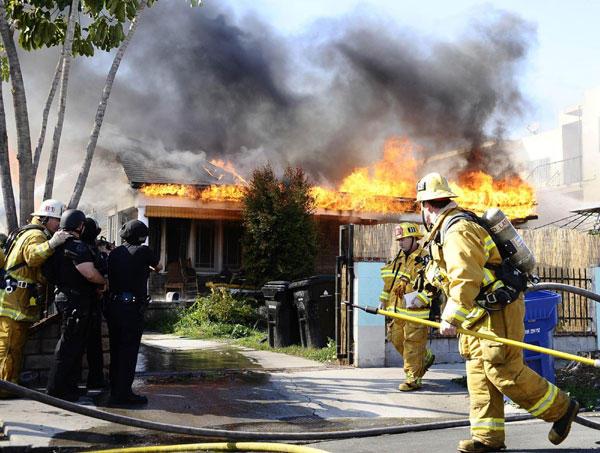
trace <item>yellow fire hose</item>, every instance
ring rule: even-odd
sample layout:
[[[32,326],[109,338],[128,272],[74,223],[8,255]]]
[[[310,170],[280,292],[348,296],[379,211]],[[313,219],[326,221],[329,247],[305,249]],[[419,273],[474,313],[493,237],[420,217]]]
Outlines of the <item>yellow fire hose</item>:
[[[547,348],[497,336],[490,334],[468,330],[460,328],[456,328],[457,333],[468,335],[497,342],[554,356],[560,358],[580,362],[600,369],[600,359],[591,359]],[[363,306],[342,302],[348,305],[361,309],[368,313],[384,315],[384,316],[422,324],[439,329],[440,324],[436,322],[428,320],[416,318],[410,316],[379,309],[372,306]]]
[[[185,444],[159,446],[137,447],[112,449],[88,451],[85,453],[143,453],[166,452],[196,451],[200,450],[225,451],[251,451],[272,452],[295,453],[327,453],[327,451],[310,447],[277,443],[255,442],[218,442],[216,443],[207,443]]]

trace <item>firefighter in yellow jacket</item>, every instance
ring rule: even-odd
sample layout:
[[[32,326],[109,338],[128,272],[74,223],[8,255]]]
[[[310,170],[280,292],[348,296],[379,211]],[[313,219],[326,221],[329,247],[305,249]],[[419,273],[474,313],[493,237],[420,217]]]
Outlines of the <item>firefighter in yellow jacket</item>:
[[[395,238],[399,242],[400,250],[397,257],[381,269],[381,275],[384,282],[384,287],[380,297],[380,309],[388,310],[423,319],[429,319],[430,296],[424,291],[418,292],[414,287],[417,276],[423,265],[423,249],[418,241],[423,235],[418,229],[416,223],[404,222],[395,227]],[[391,342],[395,348],[404,360],[405,382],[399,385],[399,391],[413,391],[421,388],[423,375],[433,363],[435,356],[426,348],[427,338],[427,326],[398,319],[394,319],[391,325]]]
[[[61,215],[65,205],[59,201],[50,199],[43,202],[34,214],[30,225],[18,229],[13,237],[13,242],[6,254],[0,280],[0,378],[17,384],[23,357],[23,352],[29,327],[39,318],[40,310],[36,303],[35,292],[35,285],[42,281],[41,266],[48,257],[53,254],[55,249],[65,241],[68,234],[64,232],[57,232]],[[0,391],[0,398],[11,397],[8,392]]]
[[[424,222],[430,232],[426,239],[432,260],[426,268],[426,279],[446,293],[447,301],[442,314],[440,333],[446,336],[456,336],[456,327],[495,335],[523,342],[525,305],[522,292],[517,292],[510,297],[504,297],[511,292],[490,268],[503,262],[499,250],[485,228],[471,220],[457,217],[462,211],[452,199],[457,196],[450,188],[446,179],[438,173],[430,173],[420,180],[417,186],[417,201],[421,203]],[[470,396],[470,413],[471,439],[460,441],[456,450],[463,452],[483,452],[504,449],[504,394],[536,417],[554,423],[547,438],[554,444],[558,444],[566,438],[579,407],[577,402],[569,398],[567,394],[529,368],[524,362],[522,349],[504,344],[467,335],[461,335],[459,339],[459,351],[466,360],[467,383]]]

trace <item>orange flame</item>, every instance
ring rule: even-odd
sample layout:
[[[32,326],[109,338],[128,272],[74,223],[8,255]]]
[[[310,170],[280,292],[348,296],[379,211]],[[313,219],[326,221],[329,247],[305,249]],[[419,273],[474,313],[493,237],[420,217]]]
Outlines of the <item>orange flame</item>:
[[[320,187],[314,187],[311,192],[316,202],[317,207],[334,210],[351,210],[364,212],[401,213],[411,210],[414,206],[414,201],[416,182],[415,171],[418,166],[418,162],[413,156],[414,147],[407,139],[393,138],[385,142],[384,149],[384,158],[373,165],[371,171],[367,168],[359,168],[344,179],[337,191]],[[401,197],[405,200],[397,200]]]
[[[235,178],[237,183],[241,185],[248,185],[247,181],[240,175],[236,172],[233,166],[230,162],[225,163],[223,160],[218,160],[212,159],[210,163],[234,175]]]
[[[414,212],[417,208],[415,204],[417,173],[420,169],[420,162],[415,158],[416,148],[407,138],[393,138],[385,142],[383,159],[368,168],[359,168],[345,178],[337,190],[315,186],[310,190],[317,208],[329,210],[386,213],[395,213]],[[450,181],[451,188],[459,197],[455,199],[460,206],[480,214],[490,207],[500,207],[509,219],[524,218],[531,214],[536,204],[534,188],[515,175],[495,182],[491,176],[480,171],[476,171],[460,175],[458,183]],[[244,196],[247,184],[245,180],[237,174],[231,164],[213,160],[211,163],[235,175],[239,185],[213,185],[207,188],[192,186],[168,184],[156,184],[144,185],[141,190],[145,194],[151,196],[163,196],[168,195],[181,196],[204,201],[226,201],[239,202]]]
[[[140,190],[146,195],[155,197],[170,196],[175,196],[184,197],[196,200],[209,201],[217,201],[221,202],[226,201],[240,202],[243,197],[246,189],[242,186],[222,185],[223,186],[212,185],[207,188],[200,188],[190,185],[162,184],[144,184]]]
[[[492,207],[499,207],[509,219],[524,218],[530,215],[536,204],[534,188],[515,175],[501,180],[494,181],[491,175],[479,171],[461,175],[458,186],[455,182],[450,182],[451,189],[459,196],[455,199],[460,206],[480,214]]]

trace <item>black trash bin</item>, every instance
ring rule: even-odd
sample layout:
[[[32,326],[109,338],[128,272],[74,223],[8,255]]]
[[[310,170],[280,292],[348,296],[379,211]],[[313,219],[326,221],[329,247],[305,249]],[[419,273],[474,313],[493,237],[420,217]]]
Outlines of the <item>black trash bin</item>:
[[[265,298],[265,304],[267,311],[268,342],[270,347],[284,347],[299,343],[298,321],[297,312],[293,304],[293,298],[291,293],[288,288],[290,282],[286,281],[271,281],[262,286],[262,292]]]
[[[335,338],[335,277],[331,275],[320,275],[292,282],[289,286],[289,290],[293,293],[294,302],[297,308],[301,346],[316,348],[326,347],[328,338]]]

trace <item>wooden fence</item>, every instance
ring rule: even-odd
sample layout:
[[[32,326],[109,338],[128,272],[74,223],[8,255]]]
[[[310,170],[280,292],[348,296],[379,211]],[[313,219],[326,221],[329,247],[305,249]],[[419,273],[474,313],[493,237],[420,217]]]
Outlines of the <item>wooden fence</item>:
[[[600,265],[600,236],[572,230],[553,228],[544,228],[535,230],[519,229],[519,233],[536,258],[541,281],[563,283],[591,290],[592,281],[588,269]],[[354,225],[354,259],[366,261],[388,261],[394,258],[398,252],[398,246],[394,238],[394,223],[374,225]],[[558,307],[559,317],[558,332],[573,333],[589,333],[592,329],[593,321],[590,308],[590,302],[586,299],[566,292],[563,296],[563,303]]]

